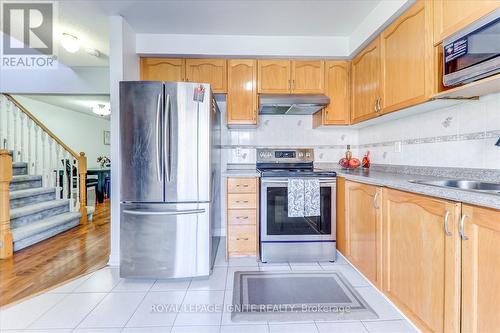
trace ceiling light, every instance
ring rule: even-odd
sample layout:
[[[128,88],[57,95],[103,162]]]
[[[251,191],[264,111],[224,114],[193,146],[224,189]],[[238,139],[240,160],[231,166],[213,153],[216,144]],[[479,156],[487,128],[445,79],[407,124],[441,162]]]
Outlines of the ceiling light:
[[[100,57],[100,53],[97,49],[87,48],[86,51],[89,55],[99,58],[97,57]]]
[[[92,107],[92,112],[100,116],[109,116],[111,113],[110,107],[105,105],[106,104],[97,104],[97,105]]]
[[[68,52],[73,53],[77,52],[80,48],[80,43],[79,38],[75,36],[68,33],[64,33],[62,34],[61,43],[62,45]]]

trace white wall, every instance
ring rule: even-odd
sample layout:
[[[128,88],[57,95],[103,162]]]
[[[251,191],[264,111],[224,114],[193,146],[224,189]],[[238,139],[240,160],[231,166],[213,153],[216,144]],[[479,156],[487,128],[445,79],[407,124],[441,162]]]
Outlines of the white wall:
[[[15,95],[14,97],[29,111],[37,118],[51,131],[73,150],[78,153],[85,152],[87,159],[88,167],[98,167],[97,161],[97,157],[101,155],[110,156],[110,145],[104,145],[104,131],[110,131],[110,121],[106,119],[97,117],[46,103],[23,96]]]
[[[428,166],[500,169],[500,147],[493,145],[500,136],[500,93],[481,97],[479,101],[468,101],[449,107],[384,123],[363,128],[359,130],[360,151],[370,149],[373,163],[386,164]],[[395,152],[395,142],[402,142],[402,149],[400,153]]]
[[[57,69],[12,69],[0,68],[0,92],[4,92],[14,94],[88,94],[92,95],[109,94],[109,68],[105,67],[75,67],[71,68],[61,64]]]
[[[139,59],[136,52],[135,46],[136,40],[134,31],[122,17],[118,16],[110,16],[110,88],[111,108],[112,112],[111,119],[111,141],[112,145],[111,160],[120,161],[120,141],[119,86],[119,82],[123,80],[139,80]],[[119,195],[115,195],[111,201],[111,250],[109,262],[110,265],[119,265],[120,247],[120,206]],[[120,193],[120,163],[112,163],[111,174],[111,184],[113,193]]]

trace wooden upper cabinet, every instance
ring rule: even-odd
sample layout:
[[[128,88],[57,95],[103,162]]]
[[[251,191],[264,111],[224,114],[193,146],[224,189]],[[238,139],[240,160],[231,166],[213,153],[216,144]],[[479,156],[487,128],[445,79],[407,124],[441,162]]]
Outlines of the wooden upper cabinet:
[[[211,88],[214,93],[227,93],[227,74],[226,59],[186,59],[186,81],[190,82],[211,83]]]
[[[426,101],[431,97],[434,86],[433,60],[434,56],[434,49],[432,43],[432,2],[420,0],[380,34],[382,68],[382,93],[381,104],[383,113],[390,112]]]
[[[141,80],[164,81],[168,81],[179,82],[185,80],[185,59],[173,58],[140,58],[140,74]]]
[[[345,245],[345,254],[350,261],[355,266],[369,279],[377,286],[381,286],[382,282],[382,225],[381,194],[382,190],[380,187],[347,181],[345,183],[345,231],[346,236]]]
[[[382,196],[384,201],[383,212],[383,290],[400,309],[424,332],[458,332],[460,328],[460,237],[458,237],[458,226],[461,204],[440,199],[384,188]],[[492,287],[485,284],[485,288],[498,288],[498,286]]]
[[[475,333],[484,332],[498,332],[500,327],[500,253],[500,211],[492,209],[471,206],[462,204],[462,213],[464,220],[464,235],[468,238],[462,241],[462,332],[471,332]]]
[[[324,77],[325,73],[324,69],[325,63],[324,61],[301,61],[295,60],[291,62],[291,92],[299,94],[303,93],[306,94],[320,94],[324,92]]]
[[[227,106],[227,121],[228,125],[256,125],[258,112],[257,93],[257,60],[251,60],[237,59],[235,60],[228,60],[228,83]]]
[[[351,102],[350,97],[350,92],[351,88],[350,83],[350,61],[325,61],[325,93],[330,99],[330,103],[323,111],[323,125],[346,125],[350,123],[350,106]]]
[[[487,0],[433,0],[434,18],[434,43],[438,44],[446,38],[497,8],[500,8],[500,1],[496,0],[491,1]]]
[[[290,92],[291,80],[290,76],[291,74],[291,64],[289,60],[258,60],[258,93],[281,93],[286,94]]]
[[[351,122],[355,123],[375,117],[379,115],[378,103],[381,95],[380,91],[381,71],[380,44],[380,38],[378,37],[373,41],[352,60],[352,99]]]

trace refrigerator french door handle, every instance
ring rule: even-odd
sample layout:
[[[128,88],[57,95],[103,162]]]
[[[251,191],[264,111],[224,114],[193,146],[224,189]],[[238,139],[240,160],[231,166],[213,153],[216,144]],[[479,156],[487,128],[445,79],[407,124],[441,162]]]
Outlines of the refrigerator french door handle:
[[[171,134],[172,130],[171,125],[171,113],[170,96],[168,93],[166,96],[166,113],[165,117],[166,125],[165,136],[164,143],[165,141],[164,152],[164,158],[166,165],[166,179],[169,183],[171,179]]]
[[[161,146],[161,106],[162,94],[158,94],[157,104],[156,117],[156,160],[157,178],[158,182],[162,182],[163,181],[162,176],[162,169]]]
[[[194,209],[190,210],[170,211],[152,211],[130,210],[124,210],[123,213],[131,215],[143,215],[141,216],[148,215],[186,215],[201,214],[205,213],[205,209]]]

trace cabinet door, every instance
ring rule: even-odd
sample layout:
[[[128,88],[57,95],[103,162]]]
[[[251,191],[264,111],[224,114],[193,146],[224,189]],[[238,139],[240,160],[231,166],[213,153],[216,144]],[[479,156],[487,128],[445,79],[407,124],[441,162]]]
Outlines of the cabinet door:
[[[496,0],[491,1],[487,0],[433,0],[434,12],[434,43],[439,44],[442,40],[456,32],[497,8],[500,8],[500,1]]]
[[[422,331],[443,332],[458,332],[460,311],[459,307],[460,297],[459,287],[460,283],[460,239],[457,230],[461,204],[457,203],[389,189],[383,189],[384,204],[383,209],[383,290],[388,296]],[[446,224],[449,235],[445,232]]]
[[[290,93],[291,79],[291,65],[289,60],[258,60],[258,93],[281,93],[285,94]]]
[[[257,104],[257,64],[256,60],[238,60],[228,60],[228,84],[227,107],[227,121],[228,125],[233,125],[244,124],[253,125],[257,124],[258,105]]]
[[[468,238],[462,241],[462,332],[500,332],[500,326],[500,252],[500,211],[496,210],[471,206],[463,204],[462,211],[464,222],[464,235]]]
[[[320,94],[324,92],[324,61],[292,61],[291,82],[291,89],[292,93],[302,94],[300,93],[309,94]]]
[[[346,247],[346,238],[347,240],[346,229],[345,215],[346,209],[346,198],[345,194],[346,182],[345,178],[341,177],[337,177],[336,196],[336,242],[337,250],[341,252],[345,256],[347,256]]]
[[[419,1],[407,11],[385,30],[381,33],[382,85],[382,93],[381,103],[384,114],[426,101],[432,94],[434,80],[433,69],[433,59],[434,49],[432,45],[432,21],[431,2]]]
[[[378,116],[377,102],[380,97],[380,80],[381,72],[380,49],[380,40],[378,36],[374,41],[369,44],[363,51],[352,60],[352,105],[351,122],[355,123]]]
[[[350,61],[327,61],[325,64],[325,93],[330,99],[330,103],[323,111],[323,125],[348,125],[350,121]]]
[[[141,80],[164,81],[170,81],[177,82],[185,80],[185,60],[177,58],[140,58],[140,68],[141,72],[140,74]]]
[[[381,253],[381,228],[382,218],[380,206],[381,201],[381,188],[375,186],[346,181],[345,194],[345,201],[346,207],[345,211],[346,253],[347,257],[355,267],[359,269],[365,276],[377,286],[381,286]]]
[[[190,82],[194,82],[207,83],[211,84],[211,88],[214,93],[227,93],[227,76],[226,59],[186,59],[186,80]]]

